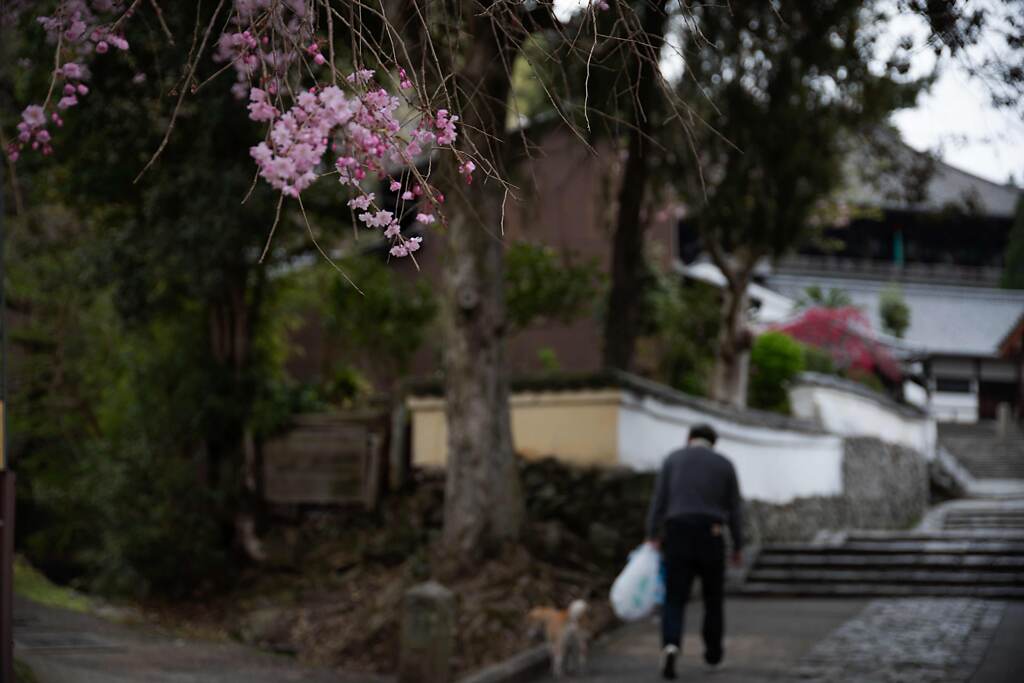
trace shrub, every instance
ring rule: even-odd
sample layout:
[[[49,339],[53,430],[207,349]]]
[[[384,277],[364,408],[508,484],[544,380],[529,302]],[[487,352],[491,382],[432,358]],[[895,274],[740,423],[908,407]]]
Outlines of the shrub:
[[[805,368],[805,351],[801,344],[785,334],[778,332],[768,332],[758,337],[754,343],[751,355],[749,402],[752,407],[784,413],[790,412],[787,391],[789,383]]]
[[[831,355],[826,351],[814,346],[808,345],[804,345],[804,369],[808,372],[814,372],[829,375],[839,375]]]
[[[670,273],[654,271],[654,279],[641,304],[645,307],[646,333],[652,336],[657,356],[657,380],[690,394],[707,396],[710,370],[714,363],[713,349],[718,336],[720,311],[718,291],[712,286],[701,283],[684,283]]]
[[[902,338],[910,324],[911,310],[905,301],[899,288],[894,285],[885,289],[880,296],[880,315],[882,326],[884,331],[898,338]]]
[[[509,325],[516,329],[524,329],[538,319],[543,319],[570,322],[594,311],[594,302],[600,300],[604,287],[604,277],[595,260],[581,260],[572,253],[562,253],[552,248],[518,241],[507,248],[505,259],[505,293]]]

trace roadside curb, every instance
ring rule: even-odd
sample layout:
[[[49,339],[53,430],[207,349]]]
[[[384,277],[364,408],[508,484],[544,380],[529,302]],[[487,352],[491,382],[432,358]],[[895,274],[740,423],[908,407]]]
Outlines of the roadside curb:
[[[501,662],[458,679],[457,683],[531,683],[550,674],[550,658],[548,645],[539,645],[521,652]],[[588,648],[590,657],[601,650],[610,646],[634,627],[647,622],[647,618],[641,621],[630,623],[616,622],[591,640]]]
[[[542,645],[526,650],[503,661],[460,679],[457,683],[529,683],[547,672],[549,666],[550,658],[547,646]]]

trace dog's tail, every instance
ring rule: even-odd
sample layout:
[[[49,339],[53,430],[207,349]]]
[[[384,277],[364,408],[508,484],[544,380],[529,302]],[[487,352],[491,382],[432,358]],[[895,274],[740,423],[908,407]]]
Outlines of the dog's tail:
[[[568,606],[568,618],[570,622],[579,622],[586,612],[588,608],[587,604],[584,600],[576,599]]]

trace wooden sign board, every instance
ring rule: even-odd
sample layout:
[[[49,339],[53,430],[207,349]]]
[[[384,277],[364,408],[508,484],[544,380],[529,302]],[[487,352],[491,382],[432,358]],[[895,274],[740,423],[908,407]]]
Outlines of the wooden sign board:
[[[290,431],[263,444],[264,496],[269,503],[291,505],[311,504],[319,505],[360,503],[371,507],[376,504],[383,437],[382,422],[361,415],[351,416],[340,413],[299,416]]]

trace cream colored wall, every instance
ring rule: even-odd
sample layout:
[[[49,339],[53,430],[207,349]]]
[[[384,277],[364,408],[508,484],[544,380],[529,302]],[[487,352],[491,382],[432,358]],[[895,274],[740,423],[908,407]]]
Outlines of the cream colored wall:
[[[622,399],[620,390],[606,390],[515,394],[510,401],[513,438],[516,451],[525,457],[535,459],[557,454],[560,460],[582,465],[615,465],[618,461],[618,435],[619,407]],[[414,464],[420,467],[437,468],[445,466],[447,452],[447,432],[443,400],[438,398],[411,398],[409,402],[412,424],[412,452]]]

